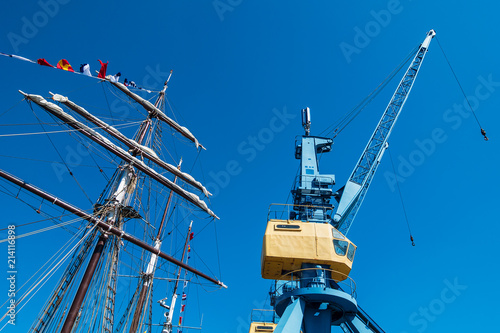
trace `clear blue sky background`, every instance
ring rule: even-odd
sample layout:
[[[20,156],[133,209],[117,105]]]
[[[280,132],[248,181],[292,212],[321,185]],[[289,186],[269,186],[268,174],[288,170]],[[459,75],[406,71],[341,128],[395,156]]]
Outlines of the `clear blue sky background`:
[[[498,297],[498,219],[496,212],[500,178],[498,174],[500,81],[498,65],[498,4],[492,2],[410,0],[392,1],[277,1],[219,0],[228,7],[218,11],[212,1],[170,2],[121,1],[61,1],[49,18],[37,1],[8,2],[0,13],[0,51],[33,59],[44,58],[54,65],[65,57],[76,70],[80,63],[90,63],[93,71],[98,69],[97,58],[109,62],[108,71],[157,89],[170,68],[175,71],[167,94],[180,115],[179,122],[192,130],[208,150],[202,153],[202,165],[192,172],[215,192],[211,207],[222,219],[217,225],[222,278],[230,289],[200,294],[204,332],[248,332],[250,310],[264,306],[271,282],[260,278],[260,254],[269,203],[285,203],[299,163],[294,156],[294,136],[302,134],[299,110],[308,105],[312,111],[312,133],[319,134],[372,91],[433,28],[443,46],[491,141],[485,142],[471,113],[453,113],[453,107],[465,102],[435,39],[431,47],[402,115],[390,139],[390,151],[404,181],[400,184],[416,246],[412,248],[398,193],[388,179],[392,169],[387,153],[348,237],[359,246],[351,276],[357,282],[358,302],[388,333],[497,331]],[[36,122],[25,102],[4,113],[22,99],[17,89],[47,96],[49,91],[67,94],[88,105],[104,103],[101,87],[93,88],[98,98],[83,95],[79,87],[96,84],[93,80],[1,56],[0,105],[1,134],[34,131],[38,127],[2,126],[6,124]],[[58,159],[45,136],[2,138],[1,167],[81,207],[91,207],[67,173],[60,182],[50,163],[14,159],[3,155],[49,160]],[[322,159],[322,172],[336,174],[339,187],[345,183],[396,85],[396,80],[336,139],[333,151]],[[26,279],[33,271],[33,261],[45,260],[68,234],[56,231],[19,240],[19,279]],[[12,223],[20,224],[39,219],[36,213],[6,196],[2,201],[2,226]],[[75,170],[92,199],[97,197],[105,183],[102,178],[91,182],[84,161]],[[198,240],[199,249],[209,254],[203,258],[214,272],[218,271],[213,238],[207,236]],[[32,309],[18,315],[17,333],[24,331],[42,303],[33,300]],[[37,32],[25,30],[26,22],[38,23]],[[62,149],[77,149],[74,140],[62,143]],[[13,33],[26,39],[16,44],[8,39]],[[260,137],[258,149],[252,148],[251,137]],[[356,48],[356,52],[346,55],[341,46]],[[283,124],[276,113],[292,115]],[[0,290],[2,301],[7,293]]]

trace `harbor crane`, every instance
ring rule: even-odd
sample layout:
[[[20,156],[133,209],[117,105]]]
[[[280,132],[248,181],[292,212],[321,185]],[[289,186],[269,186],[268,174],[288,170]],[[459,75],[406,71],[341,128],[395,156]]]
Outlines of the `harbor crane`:
[[[306,133],[295,142],[295,157],[300,160],[300,172],[292,192],[293,204],[271,205],[263,243],[261,266],[261,274],[264,279],[277,280],[271,294],[271,303],[276,314],[280,318],[278,323],[253,323],[249,332],[300,333],[330,333],[334,326],[340,327],[345,333],[355,333],[384,332],[356,302],[354,283],[349,276],[357,247],[346,236],[355,218],[385,151],[388,147],[388,139],[401,112],[414,83],[431,41],[436,33],[432,30],[427,33],[423,42],[419,47],[410,65],[405,73],[345,185],[334,192],[335,178],[333,174],[320,174],[318,159],[321,154],[331,152],[333,139],[311,135],[311,117],[309,108],[302,110],[302,123]],[[332,202],[332,197],[339,202],[335,214]]]

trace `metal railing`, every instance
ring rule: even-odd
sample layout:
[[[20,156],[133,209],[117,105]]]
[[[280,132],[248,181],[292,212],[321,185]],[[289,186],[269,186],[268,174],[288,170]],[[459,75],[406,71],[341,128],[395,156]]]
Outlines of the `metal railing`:
[[[276,315],[274,310],[270,309],[253,309],[251,313],[251,319],[250,317],[251,322],[274,323],[276,323]]]
[[[321,285],[326,289],[328,288],[341,290],[355,298],[357,297],[356,290],[356,284],[352,278],[345,274],[334,270],[323,268],[307,268],[303,269],[297,270],[288,273],[282,276],[278,279],[282,284],[276,287],[272,293],[274,297],[278,297],[288,292],[301,288],[310,287],[316,285]],[[323,277],[319,278],[310,277],[306,278],[311,280],[309,284],[304,286],[301,280],[303,272],[308,270],[323,271]],[[341,281],[332,278],[328,278],[325,276],[334,276],[339,275],[345,278]],[[283,280],[291,280],[289,281],[281,281]],[[323,280],[320,282],[317,280]]]
[[[332,207],[317,206],[309,205],[282,204],[270,204],[268,212],[268,220],[272,219],[289,220],[294,220],[306,222],[314,218],[314,215],[318,210],[323,211],[323,216],[332,216],[333,211]],[[296,215],[293,219],[289,213],[294,212]]]

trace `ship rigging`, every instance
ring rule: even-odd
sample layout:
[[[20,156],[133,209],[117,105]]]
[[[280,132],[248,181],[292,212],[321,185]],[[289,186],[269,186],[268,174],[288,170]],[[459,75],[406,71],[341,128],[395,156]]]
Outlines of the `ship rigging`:
[[[70,252],[65,255],[66,267],[48,300],[31,327],[30,332],[145,332],[171,332],[176,328],[182,331],[188,282],[202,279],[220,288],[227,288],[222,281],[188,264],[191,248],[193,221],[189,223],[181,257],[168,253],[162,246],[173,230],[183,228],[172,221],[176,204],[185,205],[184,211],[195,210],[208,216],[212,222],[218,218],[201,197],[209,198],[210,194],[204,186],[191,175],[181,170],[181,161],[175,166],[162,160],[162,123],[166,125],[191,143],[196,150],[205,149],[188,129],[167,116],[161,108],[165,103],[165,94],[170,77],[168,77],[154,104],[135,93],[121,83],[109,79],[101,80],[99,84],[108,84],[148,112],[146,118],[141,122],[132,140],[118,130],[65,96],[51,93],[52,103],[39,95],[20,92],[28,102],[39,107],[65,127],[85,137],[111,156],[120,160],[114,173],[90,211],[74,205],[43,189],[4,170],[0,170],[0,176],[11,185],[11,193],[29,193],[41,199],[39,211],[44,211],[47,205],[61,208],[64,214],[71,213],[82,221],[77,234],[78,241]],[[45,284],[52,273],[35,282],[29,290],[14,297],[16,308],[22,309],[40,284]],[[167,293],[164,285],[160,294],[155,281],[168,280],[174,286],[172,296]],[[121,279],[135,281],[136,287],[124,292],[120,286]],[[181,307],[177,307],[178,325],[173,324],[173,317],[179,292],[182,292]],[[173,264],[175,268],[172,273],[163,276],[165,262]],[[148,206],[153,200],[163,207],[156,209]],[[61,266],[59,262],[51,267],[51,272]],[[134,263],[135,267],[123,263],[128,260]],[[74,116],[66,112],[63,107],[73,112]],[[184,214],[183,220],[188,219],[188,214]],[[142,231],[137,235],[138,226]],[[170,305],[165,304],[170,297]]]

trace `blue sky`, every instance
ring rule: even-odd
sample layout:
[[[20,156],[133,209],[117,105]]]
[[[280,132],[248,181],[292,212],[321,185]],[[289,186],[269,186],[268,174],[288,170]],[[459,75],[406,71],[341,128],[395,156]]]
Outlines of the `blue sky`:
[[[392,168],[387,153],[348,236],[358,247],[351,276],[357,283],[358,302],[388,332],[436,332],[495,331],[500,292],[496,284],[498,219],[494,214],[500,179],[497,171],[500,125],[497,107],[500,102],[500,71],[497,67],[498,3],[473,4],[469,1],[370,1],[346,2],[255,1],[235,0],[145,3],[134,1],[84,2],[11,2],[1,11],[0,52],[17,54],[31,59],[44,58],[54,65],[64,57],[77,69],[80,63],[90,63],[93,71],[98,69],[98,59],[109,61],[108,74],[118,72],[144,86],[158,89],[170,69],[175,70],[167,93],[180,123],[187,126],[207,148],[192,172],[215,192],[210,206],[222,219],[216,223],[223,281],[229,286],[228,290],[199,294],[204,332],[247,332],[251,309],[264,306],[271,282],[260,278],[260,254],[269,203],[285,203],[299,163],[293,158],[295,136],[302,134],[299,109],[310,106],[312,114],[312,134],[319,134],[370,93],[433,28],[491,141],[485,142],[473,117],[467,112],[455,112],[465,100],[435,40],[431,44],[420,74],[390,140],[390,150],[402,181],[400,185],[416,245],[411,246],[399,196],[391,179]],[[37,126],[2,126],[6,124],[33,123],[37,121],[17,90],[48,96],[48,91],[66,94],[88,106],[99,106],[103,115],[107,110],[101,89],[94,80],[1,56],[1,135],[39,130]],[[58,158],[45,136],[2,137],[1,167],[79,206],[90,208],[90,203],[67,174],[58,174],[50,163],[17,159],[8,156],[54,161]],[[344,185],[398,82],[394,80],[335,141],[334,150],[322,159],[322,172],[336,174],[338,187]],[[68,234],[60,230],[18,240],[19,280],[32,274],[32,261],[46,260]],[[64,159],[81,158],[74,172],[82,175],[82,184],[90,197],[96,199],[105,183],[102,177],[95,180],[88,169],[89,156],[71,155],[78,147],[76,141],[59,141]],[[32,222],[41,217],[8,196],[2,199],[2,225]],[[218,271],[213,235],[207,231],[195,244],[212,271]],[[42,305],[35,299],[32,310],[19,314],[20,326]],[[185,156],[187,166],[194,164],[193,156]],[[120,111],[112,95],[108,102]]]

